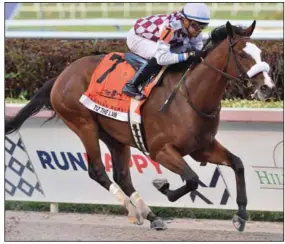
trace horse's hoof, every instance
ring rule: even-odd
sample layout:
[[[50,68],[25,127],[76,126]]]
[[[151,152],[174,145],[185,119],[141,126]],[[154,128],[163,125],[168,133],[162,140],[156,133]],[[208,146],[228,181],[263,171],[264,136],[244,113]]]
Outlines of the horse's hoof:
[[[236,229],[241,232],[244,230],[245,226],[246,220],[245,220],[241,218],[237,215],[235,214],[233,217],[233,224]]]
[[[129,223],[138,225],[142,225],[144,223],[144,219],[139,217],[129,216],[128,215],[128,219]]]
[[[166,230],[167,228],[167,226],[162,219],[158,218],[157,219],[151,222],[151,229],[160,230]]]
[[[137,219],[136,221],[136,217],[132,216],[129,216],[128,219],[129,223],[134,224],[136,224]]]
[[[167,188],[167,189],[169,188],[169,184],[167,180],[165,179],[155,179],[155,181],[154,179],[152,183],[159,191],[163,190]]]
[[[139,225],[143,225],[144,221],[144,219],[141,215],[137,215],[137,216],[136,220],[137,218],[136,224]]]

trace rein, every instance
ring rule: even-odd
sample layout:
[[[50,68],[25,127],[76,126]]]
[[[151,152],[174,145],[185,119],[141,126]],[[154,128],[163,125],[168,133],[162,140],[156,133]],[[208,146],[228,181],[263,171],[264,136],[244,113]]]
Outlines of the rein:
[[[165,112],[171,102],[178,91],[181,85],[184,84],[185,87],[185,82],[187,73],[193,68],[194,64],[193,62],[188,69],[187,69],[178,83],[174,89],[168,97],[165,102],[161,107],[159,111],[161,112]],[[208,114],[198,110],[191,100],[187,89],[185,89],[187,94],[187,96],[185,96],[187,100],[187,102],[198,115],[204,118],[210,119],[214,119],[220,111],[221,109],[221,102],[218,106],[214,111]]]
[[[250,79],[244,71],[242,67],[238,61],[237,62],[236,56],[234,53],[233,48],[240,40],[245,39],[250,39],[247,37],[245,37],[238,40],[233,43],[232,43],[230,38],[228,36],[229,49],[226,66],[224,70],[226,70],[228,66],[230,56],[233,56],[236,66],[236,68],[239,74],[238,78],[235,77],[223,71],[216,68],[207,62],[205,59],[201,58],[203,64],[214,70],[222,75],[227,78],[230,79],[234,80],[238,82],[243,81],[249,81]]]
[[[227,70],[229,62],[230,56],[233,56],[236,66],[237,72],[239,73],[238,78],[235,77],[223,71],[216,68],[210,64],[204,59],[201,56],[201,59],[202,63],[229,79],[232,79],[239,82],[242,81],[249,81],[250,79],[246,73],[244,71],[242,67],[238,61],[234,52],[233,48],[237,43],[243,39],[248,39],[250,38],[246,37],[236,40],[233,44],[230,37],[228,36],[227,41],[228,39],[229,49],[226,65],[224,69],[225,70]],[[185,72],[180,80],[177,84],[173,91],[170,94],[164,103],[161,107],[159,111],[161,112],[165,112],[171,102],[182,84],[184,84],[185,86],[186,75],[192,68],[194,64],[193,62],[188,69]],[[185,89],[187,94],[187,102],[196,113],[201,117],[209,119],[213,119],[216,118],[219,113],[221,109],[221,101],[219,104],[216,109],[215,109],[210,113],[206,113],[198,110],[191,100],[187,89]],[[209,42],[209,38],[207,43],[208,44]]]
[[[215,119],[219,113],[221,109],[221,101],[219,104],[217,108],[215,109],[210,113],[206,113],[198,110],[191,100],[189,94],[188,89],[186,87],[185,82],[184,84],[187,95],[186,100],[187,98],[187,102],[197,114],[201,117],[209,119]]]

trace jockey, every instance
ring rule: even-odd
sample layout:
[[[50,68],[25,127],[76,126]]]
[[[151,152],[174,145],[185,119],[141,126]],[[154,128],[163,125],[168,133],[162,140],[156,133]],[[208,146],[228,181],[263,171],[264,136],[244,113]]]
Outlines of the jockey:
[[[210,12],[208,7],[202,3],[187,3],[181,11],[178,11],[168,15],[164,14],[156,15],[138,19],[133,27],[129,32],[127,38],[127,45],[132,52],[148,60],[138,71],[132,80],[130,80],[124,87],[122,92],[129,96],[140,100],[145,96],[138,90],[138,86],[155,67],[179,63],[187,60],[194,61],[199,59],[206,54],[202,51],[203,45],[203,36],[201,32],[208,26],[210,19]]]

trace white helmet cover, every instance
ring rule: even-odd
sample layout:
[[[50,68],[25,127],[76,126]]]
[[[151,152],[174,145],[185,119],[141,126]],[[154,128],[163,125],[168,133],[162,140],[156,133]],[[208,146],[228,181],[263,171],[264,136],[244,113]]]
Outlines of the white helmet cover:
[[[199,22],[207,24],[209,24],[210,20],[210,11],[206,4],[202,3],[187,3],[182,10],[181,14],[186,18],[189,19]]]

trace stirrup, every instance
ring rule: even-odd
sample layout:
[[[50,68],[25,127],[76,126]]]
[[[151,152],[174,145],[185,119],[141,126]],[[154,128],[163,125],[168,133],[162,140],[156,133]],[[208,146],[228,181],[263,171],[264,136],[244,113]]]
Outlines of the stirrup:
[[[130,97],[135,98],[135,99],[140,101],[146,98],[146,96],[138,91],[136,87],[129,87],[127,84],[123,87],[122,92],[125,94]]]

